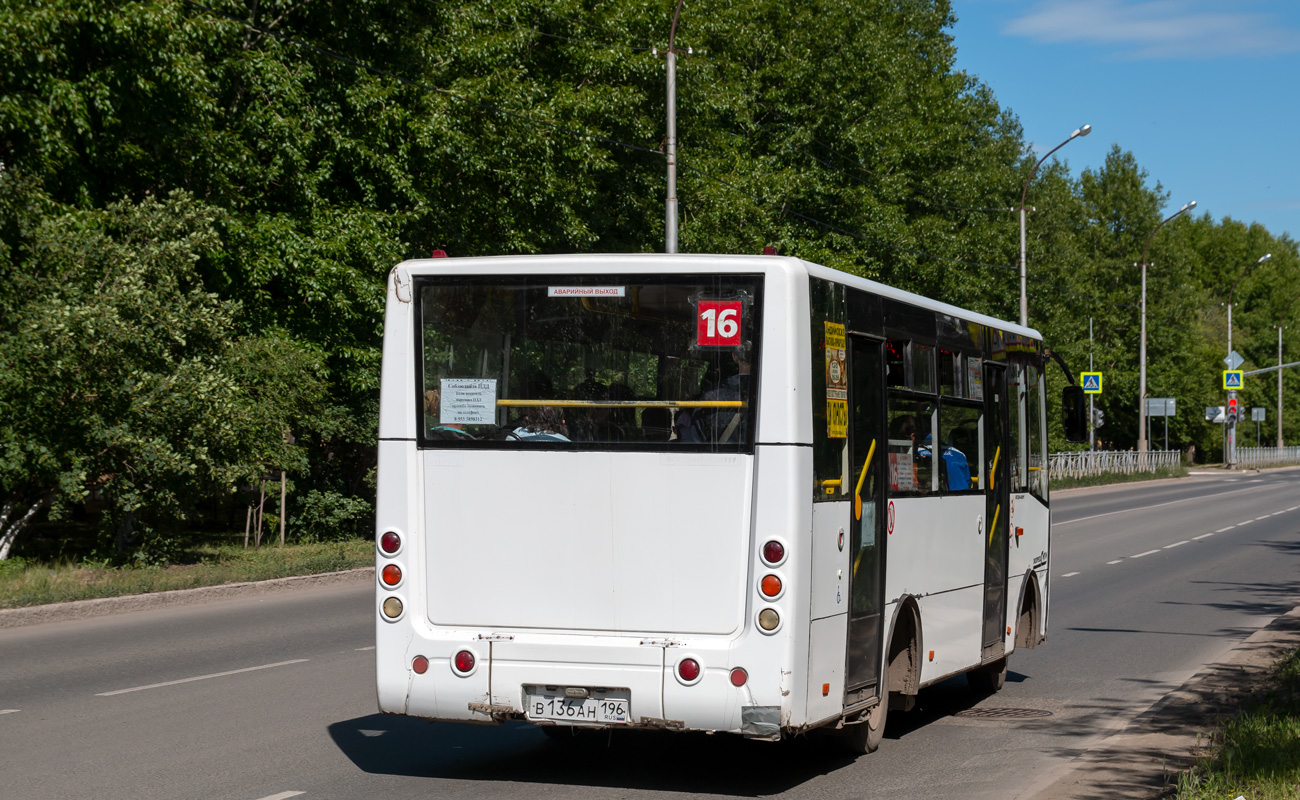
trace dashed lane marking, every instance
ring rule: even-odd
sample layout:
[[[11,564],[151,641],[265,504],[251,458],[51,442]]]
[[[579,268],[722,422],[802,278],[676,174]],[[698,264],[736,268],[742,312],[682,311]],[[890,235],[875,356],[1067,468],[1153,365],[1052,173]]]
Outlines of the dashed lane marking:
[[[1112,565],[1121,563],[1124,559],[1118,559],[1107,562],[1108,565]]]
[[[1234,525],[1228,526],[1217,530],[1215,533],[1221,533],[1226,532],[1233,529],[1238,526]]]
[[[258,799],[261,800],[286,800],[289,798],[299,796],[305,793],[301,791],[286,791]]]
[[[1075,572],[1067,573],[1061,576],[1061,577],[1065,578],[1075,576],[1080,574],[1080,572],[1076,571]]]
[[[21,711],[18,709],[0,709],[0,715],[14,713]]]
[[[1193,540],[1201,540],[1210,537],[1214,535],[1214,533],[1207,533],[1199,536],[1193,537]]]
[[[171,681],[101,693],[94,695],[104,697],[176,685],[191,682],[233,675],[306,662],[310,659],[296,659],[293,660],[205,675]]]
[[[368,651],[375,650],[377,646],[368,646],[370,647],[357,648],[354,650],[359,651]]]
[[[1238,522],[1238,527],[1250,524],[1255,520],[1246,520],[1239,523]]]
[[[1130,558],[1135,559],[1143,557],[1149,555],[1158,553],[1161,551],[1158,549],[1154,549],[1142,553],[1131,556]]]
[[[1181,541],[1164,546],[1163,550],[1164,549],[1170,549],[1189,543],[1190,540],[1183,540]]]
[[[1273,515],[1269,514],[1259,517],[1255,518],[1255,521],[1264,520],[1269,518]]]

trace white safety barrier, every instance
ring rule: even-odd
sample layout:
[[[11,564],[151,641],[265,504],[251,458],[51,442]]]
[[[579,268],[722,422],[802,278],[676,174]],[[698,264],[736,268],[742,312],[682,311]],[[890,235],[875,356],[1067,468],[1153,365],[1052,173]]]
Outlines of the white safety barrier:
[[[1239,447],[1237,449],[1237,466],[1241,468],[1254,468],[1290,464],[1300,464],[1300,446],[1276,447]]]
[[[1053,478],[1066,477],[1078,478],[1109,473],[1121,473],[1154,472],[1159,469],[1176,467],[1180,463],[1182,456],[1181,450],[1167,451],[1149,451],[1146,455],[1146,469],[1139,469],[1139,454],[1135,451],[1089,451],[1053,453],[1049,455],[1050,474]]]

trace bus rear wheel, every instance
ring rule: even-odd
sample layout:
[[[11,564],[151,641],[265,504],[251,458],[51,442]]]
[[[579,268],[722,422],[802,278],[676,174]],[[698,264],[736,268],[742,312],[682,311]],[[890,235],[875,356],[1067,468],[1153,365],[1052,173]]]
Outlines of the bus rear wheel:
[[[1004,686],[1007,673],[1008,658],[1004,655],[1002,658],[967,673],[967,680],[972,689],[980,693],[991,694],[998,692]]]
[[[847,727],[845,747],[851,755],[863,755],[875,752],[882,741],[889,708],[888,690],[885,690],[880,702],[865,714],[865,720]]]

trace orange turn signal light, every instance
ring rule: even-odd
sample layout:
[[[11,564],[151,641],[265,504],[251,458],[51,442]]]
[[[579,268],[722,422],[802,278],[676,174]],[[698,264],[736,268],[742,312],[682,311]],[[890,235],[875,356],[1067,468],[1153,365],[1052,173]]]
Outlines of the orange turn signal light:
[[[779,577],[775,575],[767,575],[762,580],[760,586],[762,594],[768,597],[774,597],[780,594],[782,589],[782,583]]]
[[[383,583],[388,586],[395,586],[401,582],[402,576],[401,570],[397,565],[389,564],[382,569],[381,576]]]

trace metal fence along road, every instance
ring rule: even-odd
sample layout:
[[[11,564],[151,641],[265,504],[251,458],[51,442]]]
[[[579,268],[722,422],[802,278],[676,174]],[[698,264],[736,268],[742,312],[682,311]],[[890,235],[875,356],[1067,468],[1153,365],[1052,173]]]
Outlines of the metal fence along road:
[[[1162,468],[1176,467],[1182,459],[1182,451],[1149,451],[1146,455],[1146,469],[1139,469],[1138,453],[1134,451],[1086,451],[1053,453],[1049,455],[1049,469],[1052,477],[1081,477],[1112,473],[1136,473],[1141,471],[1152,472]]]
[[[1242,468],[1257,468],[1263,466],[1272,466],[1290,464],[1300,464],[1300,446],[1279,447],[1237,447],[1237,465]]]

